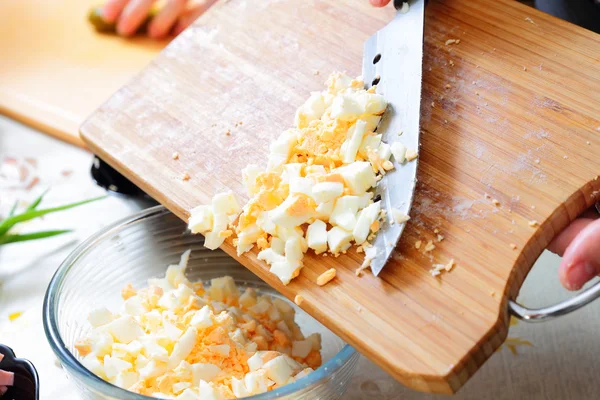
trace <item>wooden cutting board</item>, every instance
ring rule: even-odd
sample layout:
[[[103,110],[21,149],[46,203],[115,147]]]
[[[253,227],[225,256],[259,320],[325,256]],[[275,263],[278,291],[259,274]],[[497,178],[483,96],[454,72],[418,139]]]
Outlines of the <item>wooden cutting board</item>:
[[[509,0],[432,0],[427,7],[419,181],[412,217],[391,262],[378,277],[354,274],[363,256],[352,253],[338,258],[309,256],[300,277],[284,287],[256,257],[256,251],[238,259],[230,242],[223,249],[292,300],[297,293],[305,298],[303,308],[407,386],[423,391],[447,393],[457,391],[506,338],[508,328],[507,299],[515,299],[531,265],[557,232],[593,203],[599,191],[600,149],[600,37]],[[229,188],[245,199],[239,171],[249,163],[265,163],[269,142],[292,124],[294,112],[311,91],[320,90],[329,71],[342,70],[360,74],[363,42],[392,18],[392,9],[374,10],[364,0],[223,1],[178,38],[140,74],[99,109],[80,129],[87,144],[96,152],[184,220],[193,206],[209,202],[214,194]],[[433,263],[445,263],[454,258],[457,267],[435,279],[429,273]],[[322,288],[315,284],[316,277],[330,267],[336,267],[339,277]],[[427,255],[414,247],[416,242],[432,240],[436,247]],[[446,39],[461,39],[458,45],[445,46]],[[186,171],[192,179],[181,180]],[[171,159],[176,150],[181,158]],[[540,227],[529,226],[534,219]]]
[[[167,42],[157,42],[144,38],[126,40],[113,35],[103,35],[96,33],[87,20],[87,13],[92,7],[103,3],[98,0],[0,0],[0,13],[2,20],[0,27],[0,112],[49,134],[78,145],[83,145],[78,130],[82,122],[115,91],[123,85],[160,52]]]

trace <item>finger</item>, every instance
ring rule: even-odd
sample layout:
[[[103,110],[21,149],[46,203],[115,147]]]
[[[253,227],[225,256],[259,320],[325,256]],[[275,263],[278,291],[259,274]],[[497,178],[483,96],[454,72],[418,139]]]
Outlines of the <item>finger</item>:
[[[567,248],[577,235],[589,224],[594,221],[594,219],[588,218],[579,218],[575,220],[560,233],[556,236],[548,246],[548,250],[562,257]]]
[[[383,7],[387,5],[390,1],[391,0],[369,0],[369,1],[372,6],[379,7]]]
[[[134,34],[148,15],[154,1],[155,0],[132,0],[127,3],[120,16],[117,25],[117,32],[123,36],[129,36]]]
[[[600,219],[596,219],[588,224],[573,240],[566,250],[561,263],[559,271],[559,277],[564,286],[570,290],[578,290],[588,281],[600,273],[600,235]]]
[[[167,35],[179,16],[181,15],[185,8],[186,0],[170,0],[152,20],[149,27],[148,33],[150,37],[156,39],[161,38]]]
[[[114,23],[122,12],[129,0],[108,0],[102,8],[102,16],[105,22],[110,23]]]
[[[190,25],[200,16],[210,8],[217,0],[207,0],[200,4],[194,6],[190,8],[181,15],[178,20],[173,31],[174,34],[177,35]]]

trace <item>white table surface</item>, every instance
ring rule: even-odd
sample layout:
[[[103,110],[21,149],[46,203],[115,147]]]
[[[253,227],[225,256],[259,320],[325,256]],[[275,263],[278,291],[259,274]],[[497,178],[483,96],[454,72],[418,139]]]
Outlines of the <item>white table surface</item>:
[[[77,243],[99,229],[144,207],[134,200],[113,196],[99,202],[51,216],[25,227],[25,229],[53,229],[72,228],[74,233],[37,242],[23,243],[0,247],[0,343],[11,346],[19,357],[27,358],[35,364],[41,378],[41,399],[74,400],[78,398],[73,385],[67,378],[46,341],[42,323],[42,303],[47,285],[58,266]],[[518,346],[518,355],[513,355],[506,346],[494,355],[454,398],[459,399],[495,400],[512,399],[599,399],[600,384],[596,369],[600,364],[600,304],[592,304],[579,312],[548,323],[533,325],[521,323],[511,329],[509,336],[531,341],[533,346]],[[53,205],[91,197],[103,193],[90,179],[89,170],[92,156],[85,151],[60,142],[0,116],[0,162],[7,157],[22,159],[29,157],[37,160],[38,166],[32,173],[40,177],[40,183],[30,192],[13,188],[2,174],[7,174],[7,170],[0,169],[0,215],[5,215],[16,197],[29,202],[45,187],[52,186],[44,204]],[[418,393],[400,386],[386,373],[362,356],[349,389],[343,398],[349,400],[439,399],[445,396]],[[556,275],[559,258],[549,253],[544,253],[533,269],[523,288],[520,301],[531,306],[541,306],[568,297],[568,293],[561,288]],[[23,311],[22,317],[9,322],[9,313]]]

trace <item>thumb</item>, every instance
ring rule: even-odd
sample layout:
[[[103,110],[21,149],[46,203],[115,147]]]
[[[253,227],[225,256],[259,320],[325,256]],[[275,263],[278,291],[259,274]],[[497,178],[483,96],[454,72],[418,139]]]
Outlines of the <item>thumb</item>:
[[[578,290],[588,281],[600,273],[600,218],[586,225],[573,240],[565,251],[559,270],[559,277],[564,287],[570,290]]]

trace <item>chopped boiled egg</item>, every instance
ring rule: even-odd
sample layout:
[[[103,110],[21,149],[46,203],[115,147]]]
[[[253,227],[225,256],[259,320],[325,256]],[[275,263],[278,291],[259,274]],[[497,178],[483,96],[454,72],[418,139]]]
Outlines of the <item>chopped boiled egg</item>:
[[[250,199],[241,209],[231,192],[217,194],[210,205],[196,207],[190,212],[189,227],[192,232],[204,234],[206,247],[213,249],[221,245],[227,237],[234,235],[233,243],[239,256],[257,246],[259,250],[258,259],[266,262],[274,274],[285,284],[298,275],[303,265],[301,260],[309,247],[317,254],[345,252],[353,243],[360,245],[379,230],[380,205],[373,202],[373,190],[383,175],[395,168],[391,156],[400,164],[414,155],[400,143],[389,144],[382,141],[382,135],[375,133],[387,106],[385,98],[373,89],[365,90],[362,78],[353,79],[345,74],[335,73],[328,78],[325,91],[311,93],[310,97],[297,109],[293,128],[285,131],[270,145],[266,169],[252,164],[242,170],[242,179]],[[236,384],[242,392],[242,381]],[[244,382],[247,392],[253,393]]]
[[[314,334],[305,338],[294,321],[295,309],[282,299],[259,296],[254,289],[248,288],[242,294],[231,277],[213,278],[209,287],[193,284],[184,275],[189,255],[186,251],[178,264],[169,266],[165,278],[149,279],[149,287],[136,290],[129,286],[128,291],[136,294],[126,297],[120,312],[114,313],[105,308],[94,309],[88,316],[92,330],[88,337],[77,341],[76,348],[82,358],[81,362],[88,370],[117,386],[136,393],[157,398],[207,400],[244,397],[266,392],[306,376],[313,369],[315,360],[320,360],[320,336]],[[307,246],[303,237],[292,228],[280,252],[276,254],[271,247],[262,255],[273,262],[272,268],[288,268],[283,265],[299,265]],[[229,213],[231,204],[224,204],[219,213]],[[149,301],[160,292],[165,301]],[[165,290],[155,285],[159,280],[171,289]],[[132,308],[136,315],[131,315]]]

